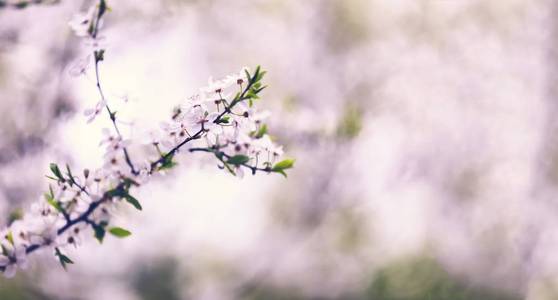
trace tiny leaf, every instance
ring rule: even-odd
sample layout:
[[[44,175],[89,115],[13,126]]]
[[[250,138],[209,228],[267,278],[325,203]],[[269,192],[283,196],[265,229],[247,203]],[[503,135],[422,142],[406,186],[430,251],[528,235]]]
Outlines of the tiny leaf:
[[[100,224],[96,224],[92,225],[94,230],[94,234],[95,238],[100,242],[98,243],[102,243],[106,233],[105,227],[108,225],[106,222],[101,222]]]
[[[278,170],[274,172],[282,174],[286,179],[287,177],[287,173],[283,170]]]
[[[249,83],[251,80],[251,76],[249,72],[247,72],[249,71],[245,69],[244,71],[248,81]]]
[[[161,165],[158,168],[159,171],[163,170],[170,169],[176,165],[176,164],[173,160],[174,154],[169,154],[171,155],[164,155],[163,158],[165,158],[161,161]]]
[[[284,160],[279,162],[275,164],[271,170],[273,172],[279,173],[286,177],[288,176],[284,170],[288,169],[293,167],[294,165],[295,160],[293,159],[286,159]]]
[[[57,201],[54,199],[54,195],[51,187],[49,185],[49,193],[45,193],[44,196],[48,204],[49,204],[59,212],[63,212],[64,210],[59,201]]]
[[[10,230],[6,235],[5,237],[8,241],[10,244],[14,245],[14,241],[13,234]]]
[[[236,155],[231,157],[227,160],[227,163],[237,166],[240,165],[247,163],[250,159],[251,158],[245,155]]]
[[[121,238],[127,237],[131,235],[131,232],[123,228],[117,227],[113,227],[109,229],[109,231],[110,233],[115,236]]]
[[[267,132],[267,125],[265,124],[263,124],[255,134],[254,138],[258,139],[262,138]]]
[[[217,122],[219,124],[228,124],[230,120],[230,116],[224,116],[220,118]]]
[[[259,78],[260,69],[261,71],[261,66],[258,65],[255,71],[253,77],[252,75],[251,81],[252,83],[257,81],[258,76]]]
[[[50,165],[50,169],[54,175],[58,178],[59,181],[64,182],[65,182],[65,180],[59,168],[55,163],[51,163]]]
[[[137,199],[132,196],[128,194],[124,195],[125,200],[136,208],[136,209],[141,211],[142,209],[142,207],[140,203]]]
[[[63,254],[62,253],[59,249],[60,248],[55,248],[55,254],[58,258],[60,263],[64,269],[65,270],[67,270],[67,264],[74,264],[74,262],[67,256]]]
[[[272,171],[274,171],[279,172],[277,171],[288,169],[293,167],[294,165],[295,160],[293,159],[286,159],[277,163],[273,166]]]
[[[66,164],[67,175],[69,176],[69,180],[70,186],[73,186],[74,178],[71,172],[70,168],[68,164]]]

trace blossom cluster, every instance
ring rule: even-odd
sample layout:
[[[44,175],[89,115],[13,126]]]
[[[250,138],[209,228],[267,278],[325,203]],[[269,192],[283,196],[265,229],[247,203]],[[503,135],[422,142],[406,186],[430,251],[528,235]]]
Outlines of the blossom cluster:
[[[171,121],[162,124],[162,132],[157,133],[154,143],[161,146],[167,151],[175,147],[181,143],[184,137],[194,137],[203,136],[203,147],[190,148],[189,152],[202,151],[213,153],[226,169],[233,174],[243,176],[243,169],[247,168],[254,173],[258,170],[270,171],[277,158],[283,154],[283,147],[275,145],[267,132],[267,127],[264,122],[269,112],[256,110],[253,106],[254,101],[258,98],[258,93],[265,88],[260,82],[265,73],[258,67],[252,76],[246,67],[238,73],[216,81],[210,80],[208,86],[189,98],[187,102],[176,108]]]
[[[211,154],[218,160],[218,166],[234,175],[243,176],[245,169],[251,172],[278,173],[286,176],[285,170],[293,167],[294,161],[290,159],[278,161],[284,150],[272,141],[264,122],[270,113],[256,110],[254,103],[259,99],[259,94],[266,87],[261,84],[265,73],[259,66],[252,74],[246,67],[237,73],[218,80],[209,79],[209,84],[173,110],[169,120],[153,131],[148,145],[124,138],[119,130],[115,112],[111,110],[102,90],[99,73],[99,63],[103,61],[105,50],[97,44],[103,16],[108,9],[105,0],[101,0],[84,14],[78,15],[70,24],[77,36],[85,39],[92,48],[95,72],[100,99],[93,108],[85,111],[87,121],[91,122],[105,110],[114,126],[111,130],[105,129],[100,145],[104,150],[103,165],[94,170],[85,169],[77,175],[67,164],[63,169],[54,163],[50,165],[51,174],[47,176],[52,181],[47,192],[31,207],[29,212],[2,230],[0,238],[0,269],[6,277],[14,276],[18,267],[24,269],[27,265],[27,255],[39,249],[50,249],[64,268],[73,262],[65,253],[68,247],[77,247],[85,236],[93,235],[101,244],[107,233],[120,237],[130,236],[130,231],[113,225],[111,216],[121,202],[129,204],[139,210],[143,209],[140,202],[130,194],[131,190],[145,184],[157,174],[175,166],[175,156],[184,149],[186,153],[202,152]],[[128,151],[132,147],[154,147],[156,155],[133,159]]]

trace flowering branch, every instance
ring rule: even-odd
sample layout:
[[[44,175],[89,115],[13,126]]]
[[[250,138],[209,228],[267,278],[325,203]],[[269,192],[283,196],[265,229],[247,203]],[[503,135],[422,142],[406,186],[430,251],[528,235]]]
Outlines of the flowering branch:
[[[188,153],[201,152],[212,153],[221,164],[220,168],[227,169],[232,175],[243,176],[242,168],[249,169],[254,175],[258,171],[286,175],[285,170],[293,166],[294,162],[291,158],[276,163],[277,158],[283,154],[282,147],[274,144],[267,132],[267,127],[262,121],[269,115],[252,108],[263,88],[262,82],[265,72],[258,66],[253,74],[247,69],[217,81],[210,79],[208,87],[202,89],[173,111],[171,120],[162,124],[160,130],[154,132],[149,145],[155,147],[159,156],[154,158],[148,157],[134,165],[127,149],[135,145],[124,138],[117,125],[116,113],[109,106],[101,85],[99,63],[104,60],[105,50],[100,45],[99,34],[103,17],[108,10],[105,0],[99,0],[98,4],[91,7],[86,14],[77,15],[70,24],[76,35],[83,37],[88,45],[92,46],[96,84],[100,99],[94,108],[84,111],[90,123],[105,109],[113,125],[114,133],[104,129],[105,137],[100,143],[105,147],[104,163],[102,167],[91,172],[86,168],[81,176],[75,176],[68,165],[64,174],[56,164],[49,165],[53,176],[46,176],[53,181],[44,197],[32,205],[30,213],[3,230],[0,240],[0,270],[8,277],[14,276],[17,268],[26,268],[28,255],[42,248],[52,249],[63,268],[74,262],[62,252],[65,247],[79,245],[85,231],[90,231],[101,244],[107,232],[121,238],[131,234],[127,229],[110,226],[112,213],[116,208],[116,204],[125,201],[137,209],[142,210],[140,202],[130,194],[131,188],[143,185],[154,175],[175,166],[174,158],[185,145],[195,143],[188,149]],[[230,90],[238,88],[234,96]]]
[[[100,81],[99,68],[99,62],[103,60],[104,54],[104,50],[95,50],[94,55],[95,67],[95,71],[96,85],[101,98],[101,103],[104,103],[104,105],[115,130],[117,134],[119,139],[123,139],[121,133],[116,122],[116,113],[111,110],[105,98],[101,85]],[[126,147],[121,147],[124,154],[126,162],[130,168],[131,172],[135,175],[138,174],[131,160],[130,156]],[[97,30],[96,28],[93,35],[96,36]],[[97,25],[94,27],[97,28]]]

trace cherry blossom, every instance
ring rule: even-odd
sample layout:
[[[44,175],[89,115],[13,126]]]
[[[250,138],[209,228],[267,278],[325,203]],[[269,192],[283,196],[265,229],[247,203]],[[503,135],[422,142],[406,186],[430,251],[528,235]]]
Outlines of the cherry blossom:
[[[30,207],[29,212],[2,230],[0,238],[0,269],[6,277],[13,277],[18,269],[26,269],[28,255],[40,249],[52,251],[64,268],[74,262],[64,254],[68,247],[77,248],[86,236],[91,234],[101,243],[107,233],[120,238],[130,235],[129,231],[113,225],[113,215],[123,202],[139,210],[143,209],[141,203],[130,192],[147,183],[153,177],[167,172],[174,167],[176,157],[180,152],[185,154],[206,153],[213,155],[219,168],[224,169],[236,176],[244,177],[248,170],[251,174],[262,173],[278,173],[286,176],[285,170],[293,166],[294,160],[287,159],[275,164],[277,157],[283,154],[282,146],[276,145],[267,131],[267,127],[263,122],[269,116],[268,112],[257,110],[253,105],[264,88],[261,83],[264,73],[259,66],[252,74],[247,68],[218,80],[209,79],[207,86],[175,108],[167,121],[163,122],[159,129],[151,129],[149,141],[136,141],[123,136],[118,126],[117,117],[104,95],[99,74],[99,65],[104,59],[105,49],[98,34],[107,8],[106,0],[100,0],[85,13],[77,15],[69,24],[77,36],[92,44],[90,48],[95,65],[96,85],[100,98],[93,107],[84,112],[88,124],[105,111],[112,122],[113,128],[104,130],[99,146],[103,151],[103,164],[97,168],[74,172],[70,166],[60,167],[54,163],[50,164],[51,173],[47,177],[51,180],[48,191]]]

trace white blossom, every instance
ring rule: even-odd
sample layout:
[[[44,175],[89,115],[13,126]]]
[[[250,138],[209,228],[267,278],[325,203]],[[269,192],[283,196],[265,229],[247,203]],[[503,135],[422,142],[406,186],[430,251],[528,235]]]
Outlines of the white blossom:
[[[93,108],[86,109],[84,112],[84,116],[88,117],[87,118],[87,123],[89,123],[93,122],[96,117],[101,114],[102,111],[106,105],[106,102],[102,100],[100,102],[99,100]]]
[[[73,31],[76,36],[83,37],[90,36],[95,16],[97,12],[97,5],[93,5],[84,13],[78,13],[73,16],[71,21],[68,24]]]

